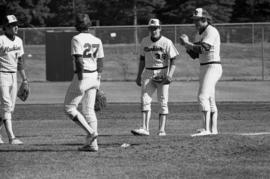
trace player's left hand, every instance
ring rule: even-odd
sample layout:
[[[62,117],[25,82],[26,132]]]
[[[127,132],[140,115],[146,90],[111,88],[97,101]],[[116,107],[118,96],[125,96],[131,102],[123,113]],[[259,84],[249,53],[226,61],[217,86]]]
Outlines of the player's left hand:
[[[100,81],[101,79],[101,73],[98,73],[97,79]]]
[[[30,93],[30,89],[28,81],[24,81],[24,83],[23,81],[18,91],[17,95],[22,101],[26,101]]]

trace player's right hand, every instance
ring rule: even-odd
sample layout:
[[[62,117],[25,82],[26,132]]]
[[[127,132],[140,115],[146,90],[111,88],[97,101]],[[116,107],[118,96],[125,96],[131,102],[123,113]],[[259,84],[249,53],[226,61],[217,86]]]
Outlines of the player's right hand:
[[[140,86],[141,86],[141,77],[137,77],[136,82],[137,85]]]
[[[181,34],[180,39],[180,43],[181,45],[185,45],[185,42],[186,44],[189,40],[188,36],[185,34]]]

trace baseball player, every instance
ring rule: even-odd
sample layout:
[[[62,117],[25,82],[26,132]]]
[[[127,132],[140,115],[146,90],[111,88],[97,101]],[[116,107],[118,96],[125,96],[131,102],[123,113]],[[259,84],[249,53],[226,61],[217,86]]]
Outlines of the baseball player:
[[[90,151],[94,152],[98,151],[97,136],[98,136],[97,129],[97,118],[94,109],[95,100],[96,96],[96,92],[99,87],[100,83],[101,74],[103,67],[103,60],[104,56],[103,47],[101,40],[93,35],[89,32],[89,28],[91,25],[90,17],[86,14],[77,14],[76,19],[76,24],[75,26],[79,34],[74,36],[71,41],[71,54],[73,59],[74,69],[74,74],[73,79],[66,93],[64,105],[66,114],[87,133],[85,145],[78,150],[85,151]],[[80,102],[82,102],[82,113],[78,111],[77,107]]]
[[[9,139],[9,144],[23,144],[22,141],[15,137],[12,126],[12,114],[14,111],[17,93],[17,71],[18,71],[24,83],[28,83],[24,68],[23,57],[22,57],[24,53],[23,44],[22,40],[17,36],[18,30],[18,22],[17,18],[13,15],[8,15],[4,17],[3,24],[3,28],[4,34],[0,36],[0,92],[1,110],[0,129],[4,125],[6,129],[7,135]],[[0,135],[0,143],[4,142]]]
[[[215,96],[215,90],[216,84],[222,75],[222,68],[220,60],[220,36],[218,31],[211,23],[211,18],[207,11],[201,8],[197,8],[194,12],[192,17],[197,31],[194,43],[190,42],[188,36],[184,35],[186,34],[181,35],[180,40],[182,44],[186,49],[187,53],[194,59],[198,58],[200,63],[200,72],[199,81],[198,100],[203,116],[203,129],[192,135],[193,136],[198,136],[211,135],[218,134],[217,125],[218,110],[216,105]]]
[[[169,112],[168,107],[169,84],[172,80],[172,77],[175,70],[175,59],[179,54],[177,50],[173,44],[171,40],[161,35],[161,28],[159,19],[150,19],[148,26],[149,31],[150,35],[144,38],[141,43],[140,54],[140,59],[137,77],[136,82],[138,86],[141,86],[141,92],[142,114],[142,128],[132,130],[131,133],[135,135],[149,136],[149,123],[151,116],[151,106],[152,96],[155,91],[157,91],[157,96],[160,107],[159,114],[159,129],[158,136],[165,136],[166,134],[165,129],[166,119]]]

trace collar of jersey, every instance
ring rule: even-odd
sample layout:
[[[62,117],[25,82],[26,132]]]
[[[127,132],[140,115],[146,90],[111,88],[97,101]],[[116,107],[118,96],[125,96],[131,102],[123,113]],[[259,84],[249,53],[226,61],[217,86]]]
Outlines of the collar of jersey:
[[[10,36],[9,37],[6,33],[5,35],[9,40],[14,41],[15,39],[15,34],[14,37],[13,35],[11,39]]]
[[[200,36],[206,29],[209,25],[208,23],[204,28],[199,31]]]
[[[150,38],[152,42],[156,42],[162,37],[161,34],[158,38],[154,38],[151,36]]]

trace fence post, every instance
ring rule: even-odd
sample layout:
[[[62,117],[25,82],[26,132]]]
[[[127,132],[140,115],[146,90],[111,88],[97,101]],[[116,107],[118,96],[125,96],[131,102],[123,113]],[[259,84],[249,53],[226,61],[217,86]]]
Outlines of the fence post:
[[[25,39],[25,28],[23,31],[23,44],[26,45],[25,42],[26,44]]]
[[[177,42],[177,28],[175,24],[174,27],[174,38],[175,36],[174,40],[174,44],[178,43]]]
[[[254,47],[255,38],[254,35],[255,37],[254,32],[254,23],[252,23],[252,47]]]
[[[264,26],[262,26],[262,30],[261,45],[261,53],[262,67],[262,80],[264,80],[265,79],[264,74]]]

